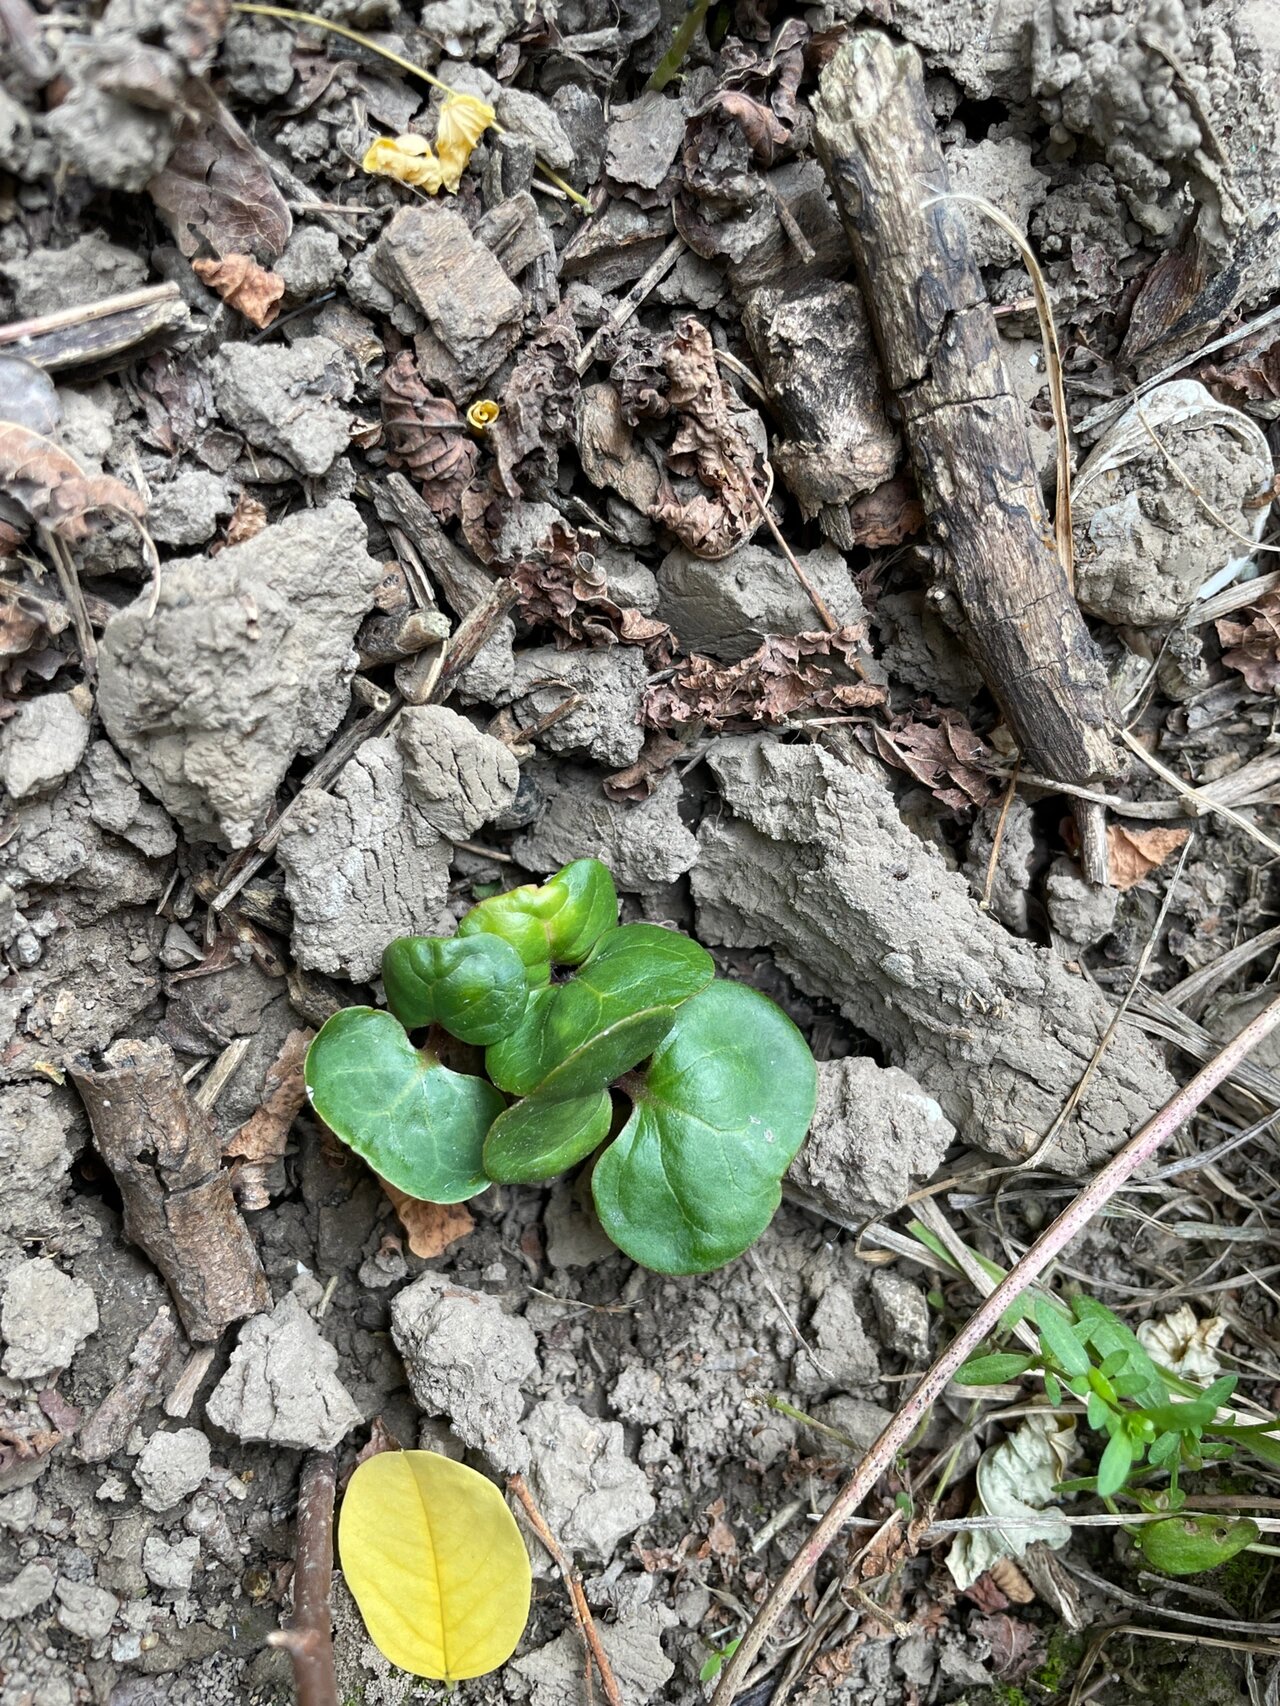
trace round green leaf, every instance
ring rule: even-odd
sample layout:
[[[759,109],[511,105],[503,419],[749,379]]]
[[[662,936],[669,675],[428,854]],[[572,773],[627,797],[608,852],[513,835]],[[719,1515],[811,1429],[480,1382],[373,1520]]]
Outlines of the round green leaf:
[[[1249,1518],[1230,1520],[1225,1517],[1186,1515],[1138,1527],[1133,1537],[1145,1560],[1159,1572],[1175,1576],[1194,1574],[1218,1567],[1259,1538],[1259,1526]]]
[[[818,1075],[802,1034],[770,1000],[746,986],[716,981],[679,1007],[673,1027],[655,1053],[629,1122],[596,1164],[592,1189],[602,1227],[622,1250],[644,1266],[674,1275],[706,1272],[738,1256],[763,1232],[780,1200],[780,1179],[802,1144],[815,1110]]]
[[[525,885],[488,898],[469,911],[460,922],[458,935],[464,938],[486,933],[497,935],[515,948],[524,963],[529,982],[535,986],[549,982],[551,964],[575,965],[584,961],[600,936],[617,922],[618,899],[608,867],[592,858],[572,862],[542,885]]]
[[[483,1141],[491,1123],[505,1107],[504,1098],[483,1079],[452,1072],[412,1045],[400,1023],[391,1013],[366,1007],[345,1008],[327,1021],[308,1049],[305,1073],[307,1095],[320,1118],[382,1177],[413,1198],[442,1203],[457,1202],[483,1191],[490,1182],[482,1165]]]
[[[710,984],[715,966],[708,953],[687,937],[652,924],[633,924],[612,929],[600,938],[586,964],[569,981],[534,993],[519,1028],[486,1052],[486,1069],[494,1082],[512,1094],[527,1095],[538,1089],[547,1098],[575,1097],[599,1090],[648,1057],[669,1030],[677,1005]]]
[[[523,962],[513,947],[497,935],[481,934],[467,939],[412,936],[395,939],[382,954],[382,975],[389,1008],[407,1030],[438,1023],[461,1041],[486,1046],[513,1032],[522,1017],[528,997],[528,985]]]
[[[580,1098],[549,1100],[540,1094],[524,1098],[507,1109],[490,1128],[483,1150],[484,1169],[492,1180],[507,1183],[533,1183],[552,1178],[582,1160],[607,1137],[612,1115],[612,1101],[607,1088]]]

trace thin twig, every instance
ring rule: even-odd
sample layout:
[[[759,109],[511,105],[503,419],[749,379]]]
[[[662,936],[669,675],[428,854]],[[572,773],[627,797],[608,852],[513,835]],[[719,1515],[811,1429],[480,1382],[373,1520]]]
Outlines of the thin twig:
[[[993,838],[980,906],[983,911],[990,911],[1000,852],[1012,803],[1016,793],[1020,769],[1020,759],[1010,775]]]
[[[601,1642],[578,1575],[536,1505],[523,1475],[517,1472],[508,1478],[507,1487],[519,1500],[532,1527],[559,1570],[565,1582],[582,1639],[598,1670],[605,1695],[611,1706],[623,1706],[622,1698],[607,1655]]]
[[[597,346],[605,334],[618,330],[629,321],[651,292],[670,270],[685,247],[684,239],[677,234],[669,243],[609,316],[596,330],[583,347],[575,365],[579,376],[584,375],[594,359]]]
[[[833,633],[838,632],[839,625],[814,584],[799,564],[782,534],[767,505],[756,490],[754,482],[748,477],[745,482],[748,491],[759,512],[772,534],[827,631]]]
[[[899,1450],[905,1447],[930,1407],[974,1350],[991,1334],[1006,1311],[1105,1205],[1121,1186],[1178,1130],[1231,1072],[1280,1022],[1280,997],[1249,1023],[1108,1162],[1050,1225],[956,1335],[870,1449],[760,1609],[724,1673],[712,1706],[728,1706],[737,1696],[752,1663],[799,1588],[841,1530],[847,1518],[856,1513]]]
[[[1280,545],[1273,545],[1245,534],[1219,513],[1179,465],[1157,434],[1140,404],[1136,406],[1136,415],[1147,435],[1178,481],[1189,494],[1193,496],[1212,521],[1231,536],[1246,546],[1250,556],[1255,550],[1280,554]]]
[[[266,1644],[287,1650],[293,1666],[297,1706],[339,1706],[332,1642],[331,1592],[333,1565],[333,1517],[337,1467],[332,1451],[310,1455],[302,1468],[297,1515],[296,1559],[293,1581],[293,1611],[288,1628],[269,1633]]]

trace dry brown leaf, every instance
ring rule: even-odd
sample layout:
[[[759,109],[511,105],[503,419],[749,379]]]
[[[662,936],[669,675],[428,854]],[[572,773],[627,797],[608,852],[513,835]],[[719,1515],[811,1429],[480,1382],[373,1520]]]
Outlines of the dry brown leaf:
[[[408,1196],[386,1181],[381,1179],[383,1188],[393,1205],[407,1235],[411,1252],[424,1260],[438,1257],[452,1245],[469,1235],[475,1226],[474,1218],[464,1204],[437,1204],[418,1200]]]
[[[1272,694],[1280,691],[1280,593],[1271,592],[1260,598],[1258,603],[1241,613],[1241,618],[1222,618],[1215,624],[1218,637],[1224,648],[1223,661],[1242,675],[1250,688],[1259,693]]]
[[[0,421],[0,491],[21,506],[33,520],[72,543],[82,540],[90,530],[89,513],[100,510],[123,512],[139,521],[146,515],[146,504],[138,493],[109,475],[88,475],[66,450],[27,428]]]
[[[1190,831],[1186,829],[1153,828],[1137,829],[1118,824],[1109,824],[1106,832],[1111,886],[1123,891],[1133,887],[1159,866],[1187,841]]]
[[[183,87],[182,104],[187,115],[180,130],[177,145],[165,168],[147,184],[148,192],[166,220],[182,253],[190,258],[206,246],[221,255],[250,254],[260,261],[271,263],[281,254],[292,231],[292,217],[261,153],[203,79],[190,78]]]
[[[759,415],[740,401],[720,375],[708,330],[690,316],[679,323],[663,350],[663,364],[668,377],[668,401],[681,420],[665,459],[666,465],[676,475],[695,478],[707,493],[683,501],[666,480],[649,514],[672,532],[695,556],[717,561],[753,535],[762,519],[750,490],[763,491],[764,459],[758,444],[764,440]]]
[[[924,528],[926,516],[914,479],[906,472],[893,477],[852,502],[848,508],[854,542],[871,549],[879,549],[894,545]]]
[[[285,288],[284,279],[262,267],[248,255],[230,254],[218,259],[208,258],[192,260],[193,272],[231,307],[260,329],[269,326],[278,315]]]
[[[222,1153],[238,1163],[232,1170],[232,1188],[241,1207],[249,1210],[267,1207],[271,1199],[266,1179],[273,1165],[283,1155],[293,1121],[306,1100],[304,1071],[307,1049],[315,1034],[311,1029],[291,1030],[266,1073],[260,1107],[227,1139]]]
[[[687,750],[686,743],[656,730],[646,732],[642,754],[634,764],[605,778],[603,784],[604,793],[614,801],[645,800],[653,793],[678,757]]]
[[[632,606],[619,606],[608,594],[607,577],[582,540],[595,541],[595,534],[582,534],[559,518],[553,522],[543,539],[510,568],[510,577],[520,591],[519,614],[532,625],[545,624],[557,629],[557,642],[564,645],[572,641],[594,645],[631,644],[641,646],[652,669],[669,664],[674,648],[674,637],[666,623],[646,616]]]
[[[842,710],[880,705],[886,696],[883,689],[858,677],[857,661],[866,635],[861,625],[849,625],[834,633],[818,632],[767,639],[756,652],[741,661],[727,666],[694,653],[669,681],[650,685],[642,701],[642,720],[650,729],[678,729],[700,722],[709,733],[742,730],[778,723],[802,710]]]
[[[581,384],[577,369],[580,341],[567,303],[550,316],[520,354],[503,393],[501,411],[488,431],[488,442],[494,452],[500,483],[510,497],[549,498],[558,473],[558,450],[576,436],[581,404]]]
[[[958,811],[987,804],[999,790],[989,771],[994,764],[994,752],[976,735],[961,714],[945,707],[934,713],[936,723],[909,716],[897,720],[887,728],[875,727],[870,736],[879,755],[884,761],[911,774],[943,803]]]
[[[439,520],[448,521],[457,515],[462,494],[474,477],[479,451],[453,401],[433,394],[421,376],[411,351],[402,351],[383,373],[381,403],[388,463],[392,468],[407,467],[420,483],[423,496]]]
[[[226,545],[230,546],[243,543],[255,537],[266,527],[268,518],[266,506],[243,490],[237,499],[235,507],[228,522],[226,532]]]

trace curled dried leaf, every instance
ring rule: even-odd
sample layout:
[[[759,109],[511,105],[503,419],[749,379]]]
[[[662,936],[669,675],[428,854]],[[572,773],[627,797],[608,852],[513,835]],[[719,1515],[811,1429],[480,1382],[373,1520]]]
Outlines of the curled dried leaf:
[[[307,1049],[315,1034],[311,1029],[297,1029],[289,1033],[265,1077],[262,1100],[257,1110],[234,1132],[224,1145],[224,1154],[237,1162],[232,1171],[232,1188],[241,1207],[248,1210],[265,1208],[271,1200],[269,1177],[272,1166],[284,1153],[291,1124],[306,1101],[304,1067]]]
[[[558,450],[576,435],[581,403],[581,383],[576,369],[581,344],[567,304],[550,317],[521,353],[505,389],[501,413],[488,432],[502,487],[511,497],[548,495],[558,472]]]
[[[1108,824],[1106,832],[1111,886],[1123,891],[1133,887],[1159,866],[1187,841],[1190,830],[1154,827],[1141,829],[1119,824]]]
[[[595,535],[583,535],[559,518],[553,522],[544,538],[511,567],[511,579],[520,590],[519,613],[529,624],[545,624],[557,630],[558,644],[581,643],[598,646],[622,643],[641,646],[651,667],[664,668],[672,656],[675,640],[668,625],[629,606],[620,606],[608,595],[607,577],[583,539],[594,542]]]
[[[72,543],[83,539],[91,529],[90,515],[96,511],[119,511],[139,521],[146,515],[146,504],[138,493],[110,475],[88,475],[68,451],[27,428],[0,421],[0,490],[38,523]]]
[[[442,188],[444,180],[442,167],[427,139],[415,134],[408,134],[393,138],[379,138],[370,145],[362,160],[362,169],[371,174],[390,177],[398,181],[434,194]]]
[[[749,657],[726,667],[696,653],[668,681],[650,685],[642,701],[642,721],[653,730],[680,729],[699,722],[710,732],[739,731],[777,723],[805,711],[837,711],[883,704],[885,690],[860,678],[859,657],[866,636],[862,626],[854,624],[830,633],[823,631],[768,639]]]
[[[383,1180],[383,1189],[391,1200],[407,1235],[411,1253],[423,1259],[431,1259],[440,1255],[453,1244],[468,1236],[475,1226],[474,1218],[463,1203],[438,1204],[412,1198]]]
[[[657,730],[650,730],[646,734],[640,758],[632,765],[605,778],[603,784],[604,793],[614,801],[644,800],[654,792],[677,758],[688,750],[687,742],[675,739]]]
[[[959,712],[943,708],[931,714],[933,721],[908,715],[897,719],[887,728],[876,727],[871,733],[874,748],[884,761],[911,774],[945,804],[958,811],[986,804],[994,797],[999,788],[990,773],[996,757]]]
[[[457,515],[462,494],[474,476],[480,453],[453,401],[433,394],[419,373],[412,353],[404,350],[385,370],[382,381],[382,410],[387,461],[392,468],[407,467],[421,484],[422,494],[439,520],[446,521]]]
[[[1250,688],[1259,693],[1273,694],[1280,690],[1280,592],[1273,592],[1264,595],[1237,618],[1222,618],[1215,624],[1218,638],[1224,648],[1223,661],[1241,674]]]
[[[448,96],[439,110],[435,145],[417,133],[408,133],[395,138],[378,138],[368,149],[361,164],[371,174],[388,176],[434,195],[442,188],[456,193],[464,171],[479,138],[494,119],[493,109],[476,97],[456,92]]]
[[[262,267],[247,254],[232,254],[217,258],[196,259],[192,263],[193,272],[231,307],[259,328],[266,328],[277,317],[285,289],[284,279]]]
[[[148,191],[169,225],[179,248],[185,256],[195,255],[205,245],[222,255],[249,253],[270,263],[280,255],[292,231],[292,217],[262,154],[202,78],[188,78],[182,90],[182,105],[186,113],[176,146],[164,169],[148,182]]]

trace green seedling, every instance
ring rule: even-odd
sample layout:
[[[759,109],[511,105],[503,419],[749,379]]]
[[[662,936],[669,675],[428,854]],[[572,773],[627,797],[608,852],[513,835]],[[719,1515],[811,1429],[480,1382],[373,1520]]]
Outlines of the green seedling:
[[[1188,1498],[1180,1477],[1245,1449],[1268,1464],[1280,1462],[1279,1420],[1244,1426],[1223,1410],[1236,1387],[1236,1376],[1222,1376],[1204,1389],[1157,1365],[1128,1326],[1103,1305],[1088,1297],[1073,1298],[1070,1313],[1056,1301],[1041,1295],[1026,1318],[1036,1328],[1039,1342],[1036,1353],[990,1352],[965,1362],[955,1377],[959,1385],[992,1385],[1040,1373],[1050,1403],[1061,1406],[1072,1398],[1084,1404],[1086,1426],[1104,1438],[1094,1474],[1061,1483],[1060,1492],[1094,1492],[1115,1512],[1117,1498],[1129,1498],[1148,1514],[1168,1513],[1167,1520],[1133,1526],[1132,1535],[1148,1564],[1173,1576],[1215,1568],[1258,1539],[1258,1528],[1250,1519],[1222,1519],[1183,1512]]]
[[[779,1204],[782,1177],[807,1133],[816,1102],[816,1068],[800,1032],[772,1002],[751,988],[715,979],[712,958],[689,937],[649,924],[617,925],[618,898],[608,870],[596,860],[579,860],[546,881],[487,897],[465,915],[454,938],[401,937],[383,955],[383,979],[389,1009],[347,1008],[327,1021],[307,1053],[307,1094],[324,1122],[388,1181],[411,1196],[444,1204],[475,1195],[492,1182],[537,1184],[597,1153],[591,1185],[602,1226],[621,1249],[641,1264],[671,1274],[703,1273],[738,1256],[761,1234]],[[484,1074],[455,1071],[443,1034],[484,1049]],[[620,1129],[616,1098],[631,1105]]]

